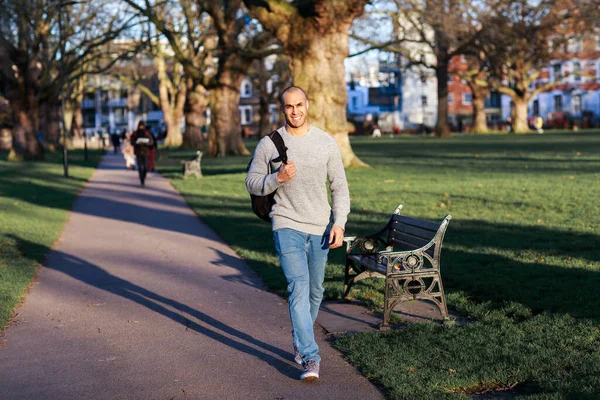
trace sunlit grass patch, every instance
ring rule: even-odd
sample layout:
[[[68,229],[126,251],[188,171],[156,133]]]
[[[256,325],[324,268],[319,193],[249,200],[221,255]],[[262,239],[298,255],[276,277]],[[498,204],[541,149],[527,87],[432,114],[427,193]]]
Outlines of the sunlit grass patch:
[[[90,151],[88,164],[83,163],[83,151],[69,151],[69,179],[63,177],[62,153],[47,153],[45,162],[31,162],[17,163],[0,161],[0,331],[8,323],[16,307],[20,302],[46,254],[58,237],[66,221],[76,197],[93,172],[103,153],[99,151]]]
[[[415,325],[399,331],[366,333],[339,338],[338,345],[358,368],[385,388],[391,399],[466,398],[495,392],[530,398],[600,399],[598,328],[600,321],[600,235],[600,203],[597,198],[600,185],[600,133],[464,136],[447,139],[404,137],[386,138],[352,137],[351,142],[356,154],[373,168],[346,170],[353,204],[346,231],[350,235],[369,233],[383,226],[398,203],[404,205],[403,214],[439,222],[447,213],[452,215],[441,257],[442,276],[449,306],[469,322],[464,326],[455,323],[440,327],[433,324]],[[253,216],[243,181],[249,157],[204,158],[203,165],[204,179],[182,180],[178,160],[194,156],[191,152],[173,152],[159,166],[205,222],[236,249],[265,280],[272,290],[285,294],[285,282],[275,256],[269,225]],[[344,250],[331,251],[325,279],[326,297],[331,300],[342,298]],[[383,300],[383,281],[372,279],[358,282],[349,296],[380,312]],[[247,142],[251,150],[257,142]]]

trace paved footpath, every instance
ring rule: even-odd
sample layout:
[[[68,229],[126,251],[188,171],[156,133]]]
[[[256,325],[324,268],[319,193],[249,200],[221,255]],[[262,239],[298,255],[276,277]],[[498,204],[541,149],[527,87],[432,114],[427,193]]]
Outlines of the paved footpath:
[[[324,334],[319,331],[318,340],[323,358],[320,382],[309,384],[299,382],[300,367],[292,361],[289,317],[286,304],[280,297],[265,291],[262,282],[231,249],[200,221],[166,179],[154,174],[149,175],[145,188],[139,187],[137,172],[124,170],[122,156],[108,154],[78,199],[59,241],[54,246],[15,320],[0,338],[0,399],[315,399],[382,399],[381,393],[326,342]]]

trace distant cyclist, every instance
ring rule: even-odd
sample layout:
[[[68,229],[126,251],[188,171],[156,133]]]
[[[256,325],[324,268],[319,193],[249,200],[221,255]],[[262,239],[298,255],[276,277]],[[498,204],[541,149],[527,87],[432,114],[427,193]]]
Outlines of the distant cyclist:
[[[150,150],[154,145],[154,136],[147,130],[143,121],[138,122],[138,128],[130,138],[130,142],[134,147],[134,151],[141,185],[145,186],[145,179],[147,174]]]

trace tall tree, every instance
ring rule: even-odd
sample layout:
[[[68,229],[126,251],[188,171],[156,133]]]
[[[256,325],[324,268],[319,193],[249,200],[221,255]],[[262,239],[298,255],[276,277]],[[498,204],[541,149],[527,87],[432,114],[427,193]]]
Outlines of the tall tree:
[[[253,61],[278,52],[273,36],[261,27],[245,13],[242,0],[199,0],[203,5],[204,10],[210,15],[214,23],[218,39],[216,53],[220,61],[215,75],[208,80],[204,86],[210,90],[211,123],[209,131],[208,155],[240,154],[249,154],[241,139],[241,125],[239,109],[240,93],[241,84]]]
[[[249,154],[242,141],[239,110],[240,88],[243,79],[252,61],[276,52],[273,46],[273,38],[269,33],[265,32],[244,13],[241,0],[178,0],[178,5],[186,20],[185,41],[176,29],[169,25],[169,20],[159,18],[158,8],[163,7],[163,3],[151,5],[149,0],[143,7],[133,0],[123,0],[151,22],[164,37],[169,41],[176,59],[182,64],[185,71],[193,81],[193,87],[201,85],[210,92],[209,100],[211,112],[211,123],[209,128],[207,154],[211,156],[223,156],[229,154]],[[204,31],[204,36],[199,38],[197,26],[205,26],[204,21],[210,21],[210,29]],[[213,57],[219,58],[216,65],[211,62]],[[190,58],[189,46],[192,46],[193,53]]]
[[[130,26],[130,21],[111,5],[111,11],[105,8],[109,5],[92,0],[83,0],[78,2],[39,0],[25,2],[14,0],[0,1],[0,57],[3,61],[0,67],[0,76],[4,84],[4,91],[10,103],[13,116],[13,146],[11,157],[18,159],[40,158],[42,154],[37,138],[40,127],[40,113],[43,103],[52,121],[56,119],[56,110],[62,85],[66,84],[80,75],[82,65],[93,63],[110,51],[110,43]],[[61,54],[61,42],[60,38],[64,44],[65,53]],[[109,62],[116,62],[118,56]]]
[[[469,87],[472,93],[473,119],[473,124],[472,133],[484,133],[488,131],[485,109],[485,101],[487,97],[491,92],[489,67],[485,53],[474,51],[465,57],[467,63],[454,63],[455,67],[449,71],[449,72],[465,81]]]
[[[528,103],[534,96],[555,86],[560,81],[556,81],[534,88],[534,83],[539,77],[542,70],[567,43],[577,30],[572,29],[577,26],[580,15],[578,11],[578,4],[568,1],[543,0],[536,2],[525,0],[491,0],[489,16],[482,18],[482,31],[485,35],[482,39],[482,48],[489,60],[492,76],[491,85],[501,93],[510,96],[513,102],[512,115],[512,130],[516,133],[528,132]]]
[[[195,83],[193,79],[188,79],[188,88],[184,110],[186,125],[186,131],[184,138],[183,147],[198,149],[204,144],[204,136],[207,126],[207,120],[205,114],[209,104],[209,100],[208,91],[202,85]]]
[[[286,57],[279,54],[272,64],[269,66],[267,60],[256,60],[251,70],[248,74],[253,85],[253,87],[258,89],[259,99],[259,133],[261,137],[269,134],[272,130],[270,105],[275,104],[279,107],[278,96],[283,90],[291,85],[292,81],[290,73],[289,64]]]
[[[137,55],[137,60],[150,59],[153,63],[153,67],[141,67],[135,64],[125,68],[119,67],[113,68],[111,75],[125,84],[136,88],[147,96],[149,100],[161,109],[167,130],[167,136],[164,143],[168,146],[180,146],[183,142],[181,127],[188,85],[188,80],[184,75],[180,64],[171,60],[165,55],[160,43],[153,43],[149,52],[144,52]],[[154,93],[156,85],[158,89],[158,94]]]
[[[448,104],[448,82],[449,74],[448,69],[452,58],[464,53],[465,49],[473,42],[478,34],[475,24],[476,7],[470,1],[462,0],[393,0],[394,7],[390,7],[387,1],[382,2],[384,6],[383,10],[375,9],[373,13],[379,17],[383,14],[391,17],[392,27],[392,38],[388,40],[365,37],[359,34],[354,34],[353,38],[371,46],[359,53],[372,49],[379,49],[399,54],[408,61],[406,65],[410,68],[426,68],[434,71],[437,82],[437,95],[438,99],[437,120],[435,131],[437,136],[444,137],[450,135]]]
[[[284,54],[288,57],[294,84],[306,90],[310,107],[310,121],[327,132],[335,138],[339,146],[345,166],[362,166],[366,165],[354,154],[350,144],[346,116],[347,94],[344,70],[344,61],[348,54],[348,36],[353,20],[362,14],[369,0],[321,0],[286,2],[278,0],[244,0],[253,16],[257,18],[265,29],[273,33],[282,44]]]

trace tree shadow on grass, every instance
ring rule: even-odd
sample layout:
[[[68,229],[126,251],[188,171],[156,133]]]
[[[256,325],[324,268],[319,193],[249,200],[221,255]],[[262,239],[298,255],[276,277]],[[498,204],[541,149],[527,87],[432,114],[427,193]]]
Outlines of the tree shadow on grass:
[[[442,252],[442,279],[447,291],[459,291],[470,297],[483,301],[491,301],[498,304],[511,301],[521,303],[536,313],[547,311],[557,313],[566,313],[577,318],[587,318],[600,321],[600,298],[597,294],[600,283],[600,269],[569,268],[559,265],[553,265],[531,262],[523,262],[494,254],[470,252],[445,249]]]
[[[547,174],[560,172],[581,173],[595,173],[599,166],[599,161],[575,156],[579,152],[584,155],[597,154],[600,149],[600,140],[598,134],[582,134],[575,138],[571,135],[554,135],[518,137],[472,137],[456,138],[442,141],[431,139],[396,141],[360,141],[353,143],[358,156],[373,166],[389,167],[391,163],[394,168],[418,168],[420,172],[429,171],[434,172],[446,169],[465,170],[476,172]]]
[[[112,274],[96,265],[70,254],[54,250],[49,256],[46,267],[60,272],[86,284],[124,298],[147,308],[201,335],[205,336],[239,351],[250,355],[269,364],[284,376],[295,379],[297,375],[297,368],[284,360],[292,359],[292,355],[286,351],[255,338],[250,334],[234,328],[202,312],[176,300],[161,295]],[[11,235],[21,249],[38,253],[49,252],[48,248]],[[231,335],[232,339],[224,334]]]

